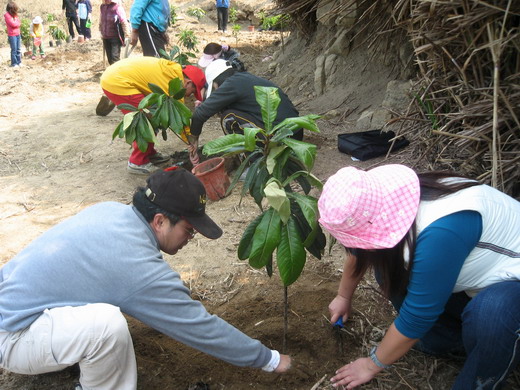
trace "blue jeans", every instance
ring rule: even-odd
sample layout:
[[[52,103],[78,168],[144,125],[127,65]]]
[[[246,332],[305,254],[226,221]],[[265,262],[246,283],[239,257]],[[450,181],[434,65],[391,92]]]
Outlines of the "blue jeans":
[[[21,63],[21,37],[22,36],[19,35],[15,36],[8,36],[8,41],[10,45],[11,49],[11,66],[20,65]]]
[[[518,365],[520,361],[520,281],[510,281],[497,283],[488,287],[471,299],[464,293],[452,294],[445,307],[445,311],[439,318],[432,329],[416,344],[415,348],[429,354],[437,355],[466,356],[464,365],[453,385],[452,390],[477,390],[500,389],[505,384],[507,377]],[[403,300],[391,300],[398,311]]]

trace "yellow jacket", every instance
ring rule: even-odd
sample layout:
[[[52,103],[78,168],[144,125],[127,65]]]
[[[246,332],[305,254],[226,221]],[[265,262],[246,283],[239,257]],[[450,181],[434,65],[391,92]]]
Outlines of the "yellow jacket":
[[[100,81],[102,88],[113,94],[125,96],[139,94],[147,95],[151,93],[147,83],[151,83],[159,86],[166,92],[168,92],[168,84],[171,79],[178,78],[183,82],[184,78],[182,68],[178,63],[153,57],[132,57],[120,60],[108,67],[102,75]]]

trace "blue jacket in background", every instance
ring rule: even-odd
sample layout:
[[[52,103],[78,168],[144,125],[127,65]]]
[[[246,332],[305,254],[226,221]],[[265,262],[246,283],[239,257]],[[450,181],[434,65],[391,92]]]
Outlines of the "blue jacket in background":
[[[230,1],[228,0],[217,0],[216,3],[216,7],[218,8],[222,7],[227,8],[229,8],[229,5]]]
[[[130,20],[132,28],[138,29],[142,22],[146,22],[151,23],[157,27],[162,32],[166,31],[169,24],[170,9],[168,0],[135,0],[130,11]]]

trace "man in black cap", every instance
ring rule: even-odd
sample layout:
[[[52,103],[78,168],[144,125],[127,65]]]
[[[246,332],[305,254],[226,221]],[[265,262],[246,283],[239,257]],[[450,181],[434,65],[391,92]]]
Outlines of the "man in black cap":
[[[261,368],[266,371],[285,372],[290,368],[290,357],[271,350],[218,317],[209,314],[201,303],[191,298],[179,275],[165,262],[161,253],[175,254],[198,232],[211,239],[220,237],[223,230],[205,213],[206,195],[203,184],[191,173],[181,168],[174,167],[153,173],[147,180],[147,186],[138,188],[133,197],[133,205],[105,202],[90,207],[52,228],[37,239],[0,269],[0,367],[17,373],[34,374],[56,371],[79,362],[81,371],[80,383],[86,389],[133,390],[137,385],[137,370],[133,346],[124,313],[185,344],[235,365]]]

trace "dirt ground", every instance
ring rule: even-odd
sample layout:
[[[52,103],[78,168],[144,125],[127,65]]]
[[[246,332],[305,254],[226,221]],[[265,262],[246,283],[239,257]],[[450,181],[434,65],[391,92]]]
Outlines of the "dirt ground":
[[[121,140],[111,141],[111,133],[123,116],[117,110],[105,117],[97,117],[94,111],[101,95],[99,78],[104,69],[101,42],[94,28],[94,39],[83,44],[73,43],[57,48],[47,48],[47,59],[25,60],[22,70],[8,68],[9,48],[1,46],[0,123],[0,237],[0,267],[33,239],[52,226],[92,204],[103,201],[130,202],[135,187],[144,184],[145,177],[129,175],[125,169],[130,147]],[[286,350],[293,358],[297,368],[285,375],[268,374],[258,370],[234,367],[176,342],[128,317],[136,351],[139,374],[138,389],[213,389],[332,389],[329,379],[338,368],[359,356],[366,355],[371,346],[379,341],[394,315],[389,305],[377,292],[372,280],[364,281],[354,304],[355,313],[338,339],[328,321],[328,304],[335,295],[341,272],[343,252],[336,246],[320,260],[309,258],[301,278],[289,288],[289,324]],[[201,300],[209,310],[274,349],[282,350],[283,318],[283,289],[277,275],[270,279],[263,271],[254,270],[236,258],[236,249],[245,226],[258,213],[256,205],[246,197],[239,206],[239,187],[228,197],[208,205],[207,212],[224,229],[224,236],[214,241],[198,236],[176,256],[164,256],[170,265],[180,273],[193,292],[194,297]],[[367,389],[447,389],[460,368],[460,361],[428,358],[420,353],[412,352],[392,369],[363,387]],[[315,173],[322,181],[343,166],[350,164],[369,166],[383,161],[377,158],[364,165],[337,151],[336,135],[348,126],[348,121],[319,120],[320,134],[305,137],[307,141],[316,143],[319,149]],[[268,77],[268,61],[263,61],[277,49],[280,35],[276,32],[248,32],[245,28],[240,32],[238,46],[244,60],[253,72]],[[17,375],[0,370],[0,390],[71,389],[78,375],[76,366],[60,372],[35,376]],[[200,24],[186,16],[178,25],[191,27],[201,38],[200,47],[211,41],[226,41],[235,47],[235,37],[216,34],[214,22],[207,17]],[[162,153],[184,152],[185,147],[178,139],[171,138],[156,145]],[[217,119],[212,119],[203,130],[201,144],[222,134]],[[375,104],[380,97],[366,97],[366,104]],[[390,161],[406,161],[406,154],[399,154]],[[180,15],[190,2],[179,1]],[[518,379],[510,388],[520,388]],[[133,56],[142,55],[137,48]],[[305,113],[303,102],[298,108]]]

